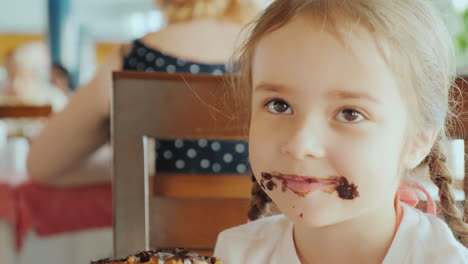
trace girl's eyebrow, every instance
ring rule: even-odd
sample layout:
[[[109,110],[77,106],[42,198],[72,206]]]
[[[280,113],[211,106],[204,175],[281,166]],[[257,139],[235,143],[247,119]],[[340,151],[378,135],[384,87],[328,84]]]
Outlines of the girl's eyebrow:
[[[377,104],[380,102],[376,98],[365,92],[356,92],[344,90],[335,90],[327,93],[327,97],[333,99],[365,99]]]
[[[279,93],[287,91],[289,89],[285,86],[272,84],[262,82],[256,86],[254,90],[256,91],[260,91],[275,92]]]
[[[327,92],[326,97],[332,99],[365,99],[377,104],[380,102],[376,98],[365,92],[357,92],[345,90],[335,90]],[[255,91],[261,91],[281,93],[289,91],[288,87],[280,85],[265,83],[263,82],[261,83],[255,87]]]

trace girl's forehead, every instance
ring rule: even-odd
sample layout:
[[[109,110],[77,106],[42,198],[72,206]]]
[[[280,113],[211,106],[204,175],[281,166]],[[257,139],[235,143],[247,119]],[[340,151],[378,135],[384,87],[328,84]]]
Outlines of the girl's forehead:
[[[304,15],[300,15],[295,17],[290,21],[277,29],[264,35],[254,49],[271,48],[275,49],[288,48],[283,51],[307,54],[315,53],[314,56],[327,56],[334,55],[342,57],[344,59],[355,56],[358,61],[366,61],[361,59],[366,54],[375,51],[379,52],[375,36],[371,34],[365,26],[358,23],[351,24],[342,19],[332,24],[322,21],[316,19],[312,19]]]
[[[324,26],[315,21],[299,16],[280,28],[266,35],[261,39],[256,47],[252,62],[252,82],[254,88],[260,83],[268,82],[286,86],[308,88],[329,87],[379,90],[396,83],[394,74],[388,66],[373,37],[365,27],[357,25],[337,34],[332,30],[326,30]]]

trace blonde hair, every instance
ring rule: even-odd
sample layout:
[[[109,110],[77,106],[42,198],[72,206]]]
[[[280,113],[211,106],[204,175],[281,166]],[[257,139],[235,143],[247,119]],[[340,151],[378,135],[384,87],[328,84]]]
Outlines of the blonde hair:
[[[442,210],[441,215],[464,246],[468,246],[468,229],[461,211],[456,205],[452,185],[454,179],[445,165],[445,156],[442,150],[443,141],[447,139],[446,129],[450,127],[455,116],[452,110],[458,103],[453,99],[455,68],[451,37],[436,10],[425,0],[395,0],[389,1],[373,0],[276,0],[250,26],[246,40],[235,57],[240,75],[235,81],[236,93],[246,101],[250,101],[252,86],[252,59],[258,42],[266,35],[281,27],[298,15],[306,15],[318,21],[323,21],[327,29],[341,37],[339,27],[346,23],[363,25],[373,36],[385,60],[399,79],[399,86],[408,87],[414,98],[414,129],[421,130],[432,128],[441,130],[430,152],[419,166],[429,166],[431,180],[439,187],[440,206]],[[271,208],[275,208],[262,189],[253,177],[252,199],[249,219],[254,219],[271,214]],[[404,176],[411,175],[412,171],[405,171]]]
[[[259,5],[256,3],[264,0],[252,0],[157,0],[158,6],[163,12],[170,23],[186,21],[198,18],[208,18],[227,19],[240,24],[244,24],[251,20],[259,10]]]

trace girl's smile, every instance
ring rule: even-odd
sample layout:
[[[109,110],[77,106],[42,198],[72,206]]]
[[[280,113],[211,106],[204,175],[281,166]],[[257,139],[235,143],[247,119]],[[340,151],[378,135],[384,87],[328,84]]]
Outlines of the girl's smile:
[[[262,172],[261,175],[262,178],[260,183],[263,188],[265,188],[272,192],[277,186],[272,179],[275,179],[281,183],[281,190],[284,192],[289,189],[299,196],[304,197],[311,192],[318,190],[328,193],[332,193],[335,189],[337,192],[339,197],[343,199],[353,199],[359,196],[359,192],[357,190],[357,186],[353,184],[349,184],[347,179],[342,176],[330,176],[326,178],[321,178],[289,174],[285,174],[276,172],[272,173]]]

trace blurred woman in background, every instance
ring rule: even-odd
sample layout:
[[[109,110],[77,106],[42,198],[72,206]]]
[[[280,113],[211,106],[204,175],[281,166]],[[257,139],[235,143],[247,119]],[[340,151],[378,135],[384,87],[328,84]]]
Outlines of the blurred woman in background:
[[[110,95],[112,80],[111,71],[124,70],[174,72],[222,74],[227,72],[226,66],[235,48],[236,40],[241,29],[262,8],[258,0],[158,0],[157,4],[167,18],[168,25],[160,31],[154,32],[123,46],[111,54],[103,63],[94,78],[75,93],[65,110],[53,116],[41,134],[33,140],[27,163],[29,174],[32,180],[44,183],[71,184],[91,183],[110,180],[111,154],[110,148],[96,152],[109,141]]]

